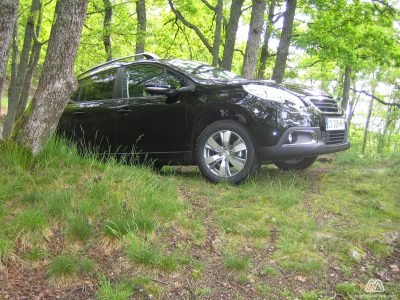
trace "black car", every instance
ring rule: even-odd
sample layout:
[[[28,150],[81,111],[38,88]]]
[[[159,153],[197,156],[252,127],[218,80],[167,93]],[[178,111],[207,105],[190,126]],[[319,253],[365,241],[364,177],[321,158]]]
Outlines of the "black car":
[[[168,164],[197,165],[205,177],[214,182],[225,180],[237,184],[255,173],[261,164],[272,163],[285,170],[307,168],[315,161],[318,155],[348,149],[350,144],[347,138],[347,124],[339,104],[331,96],[296,85],[277,84],[271,81],[244,79],[232,73],[198,62],[174,59],[160,59],[150,54],[140,54],[141,59],[133,61],[131,56],[109,62],[79,75],[79,87],[67,105],[59,123],[58,129],[72,139],[93,147],[101,153],[124,154],[129,155],[133,153],[154,160],[157,166]]]

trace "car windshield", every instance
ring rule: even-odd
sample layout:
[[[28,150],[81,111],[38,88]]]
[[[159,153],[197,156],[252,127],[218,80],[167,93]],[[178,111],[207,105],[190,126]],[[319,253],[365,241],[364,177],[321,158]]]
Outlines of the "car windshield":
[[[186,72],[192,75],[196,78],[200,80],[213,80],[222,81],[239,80],[244,79],[232,72],[221,69],[199,62],[192,61],[176,60],[170,60],[167,62],[174,66],[182,69]]]

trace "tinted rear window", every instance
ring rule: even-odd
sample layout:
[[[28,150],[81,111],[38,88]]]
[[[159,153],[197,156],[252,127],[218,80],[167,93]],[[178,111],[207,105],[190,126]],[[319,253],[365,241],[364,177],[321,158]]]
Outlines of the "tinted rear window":
[[[104,100],[113,98],[114,85],[115,81],[115,70],[113,70],[97,74],[89,78],[82,80],[79,85],[80,85],[79,101]]]

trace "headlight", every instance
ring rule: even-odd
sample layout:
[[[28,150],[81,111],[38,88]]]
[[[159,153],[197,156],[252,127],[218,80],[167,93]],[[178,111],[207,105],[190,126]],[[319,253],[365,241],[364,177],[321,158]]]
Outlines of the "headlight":
[[[304,106],[304,103],[296,96],[284,90],[278,88],[272,87],[266,85],[252,84],[243,85],[243,89],[248,93],[262,99],[282,103],[289,102],[297,106]]]

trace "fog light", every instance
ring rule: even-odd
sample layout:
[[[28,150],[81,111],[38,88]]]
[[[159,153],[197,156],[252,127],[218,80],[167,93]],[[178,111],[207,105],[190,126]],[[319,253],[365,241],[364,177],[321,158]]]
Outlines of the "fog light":
[[[314,130],[311,134],[313,144],[314,143],[318,142],[317,141],[317,134]]]
[[[297,140],[297,134],[295,132],[291,132],[290,134],[289,132],[288,138],[288,142],[291,144],[296,142]]]

